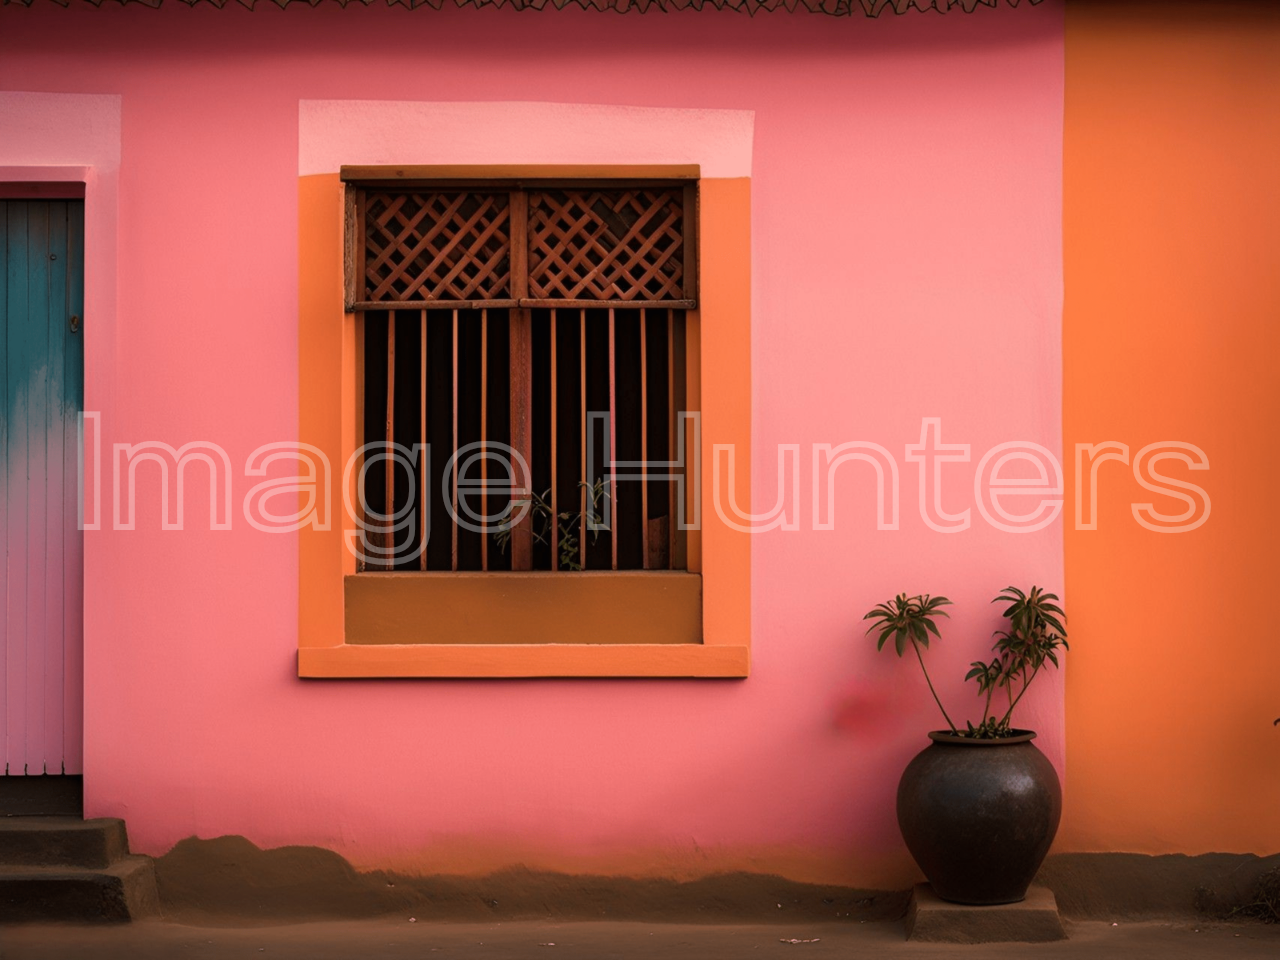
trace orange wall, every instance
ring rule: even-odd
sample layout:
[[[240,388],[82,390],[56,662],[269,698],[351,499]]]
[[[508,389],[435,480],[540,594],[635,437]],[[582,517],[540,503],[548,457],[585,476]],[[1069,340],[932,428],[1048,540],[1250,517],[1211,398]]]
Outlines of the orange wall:
[[[1212,498],[1211,518],[1198,530],[1174,535],[1145,531],[1132,518],[1129,504],[1152,500],[1120,463],[1102,466],[1097,531],[1066,528],[1066,576],[1073,645],[1067,668],[1067,810],[1060,848],[1149,852],[1280,851],[1280,728],[1280,628],[1273,613],[1280,554],[1276,483],[1280,461],[1280,42],[1280,4],[1199,3],[1184,6],[1069,2],[1066,23],[1064,445],[1068,459],[1076,444],[1118,440],[1134,451],[1152,441],[1181,440],[1201,446],[1211,466],[1204,474],[1164,468],[1204,487]],[[1176,513],[1176,502],[1155,497],[1157,507]]]

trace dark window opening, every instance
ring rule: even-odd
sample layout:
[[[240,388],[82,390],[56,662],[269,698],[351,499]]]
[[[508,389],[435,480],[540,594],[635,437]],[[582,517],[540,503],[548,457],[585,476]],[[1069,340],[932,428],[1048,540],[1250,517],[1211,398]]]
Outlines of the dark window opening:
[[[530,310],[530,442],[526,459],[532,476],[531,555],[527,570],[683,569],[683,534],[671,513],[680,500],[674,485],[681,469],[666,466],[679,457],[674,412],[682,409],[685,321],[683,310],[561,309]],[[496,461],[468,465],[466,452],[450,465],[455,450],[499,453],[511,446],[511,310],[500,309],[368,311],[364,316],[364,434],[368,444],[364,492],[371,527],[379,527],[373,514],[392,514],[414,505],[414,521],[378,534],[391,562],[367,564],[367,570],[513,570],[513,545],[500,517],[509,511],[511,495],[500,487],[520,482]],[[398,462],[383,456],[387,436],[394,442]],[[467,492],[477,479],[489,482],[483,493]],[[493,519],[488,522],[468,515],[467,508]]]
[[[360,383],[366,466],[363,489],[365,541],[374,544],[359,569],[449,571],[686,569],[688,540],[677,515],[685,499],[676,492],[687,473],[679,452],[686,398],[686,310],[696,306],[695,186],[687,182],[353,185],[350,194],[346,294],[362,340]]]

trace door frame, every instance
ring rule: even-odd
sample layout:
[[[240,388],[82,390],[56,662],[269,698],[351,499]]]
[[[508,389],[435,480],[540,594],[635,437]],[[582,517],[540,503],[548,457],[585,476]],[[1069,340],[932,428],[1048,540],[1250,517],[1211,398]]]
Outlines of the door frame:
[[[83,816],[83,777],[79,771],[72,773],[52,774],[48,773],[0,776],[0,816]],[[86,205],[86,179],[72,180],[8,180],[3,178],[4,169],[0,167],[0,200],[60,201],[79,201]],[[82,612],[78,671],[81,675],[80,702],[72,705],[73,714],[78,718],[80,726],[79,734],[81,759],[83,755],[83,616]],[[83,548],[80,580],[81,604],[83,610]],[[82,275],[85,271],[82,252],[80,267]],[[62,173],[62,169],[56,168],[52,172]],[[79,279],[83,287],[84,276]]]
[[[82,327],[84,358],[83,410],[96,413],[91,426],[100,428],[113,371],[104,369],[100,359],[114,355],[116,313],[118,157],[118,134],[113,156],[105,157],[102,164],[5,165],[4,148],[0,145],[0,199],[84,199],[84,319]],[[96,664],[105,653],[92,642],[100,633],[102,603],[95,600],[95,570],[110,562],[108,541],[89,532],[101,529],[100,485],[92,455],[84,455],[82,514],[83,530],[81,665],[82,684],[78,715],[81,737],[82,775],[69,777],[50,791],[37,786],[32,796],[13,797],[25,813],[32,802],[41,807],[52,805],[47,813],[80,813],[95,817],[111,812],[111,798],[93,796],[95,759],[102,754],[94,731],[102,729],[92,723],[94,695],[106,693],[95,686]],[[24,152],[41,152],[42,143],[21,142]],[[50,777],[19,777],[5,780],[46,780]],[[90,98],[114,100],[118,111],[118,98]],[[75,150],[81,159],[85,151]]]

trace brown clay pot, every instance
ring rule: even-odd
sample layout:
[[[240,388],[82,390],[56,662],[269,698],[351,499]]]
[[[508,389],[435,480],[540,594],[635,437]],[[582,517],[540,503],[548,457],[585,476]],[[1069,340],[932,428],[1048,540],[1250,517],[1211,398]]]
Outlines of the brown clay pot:
[[[897,798],[897,817],[908,849],[939,897],[963,904],[996,904],[1022,901],[1055,836],[1061,813],[1061,788],[1053,765],[1031,742],[1036,733],[1018,729],[1012,737],[996,740],[973,740],[938,731],[928,734],[934,742],[911,761],[901,777]]]

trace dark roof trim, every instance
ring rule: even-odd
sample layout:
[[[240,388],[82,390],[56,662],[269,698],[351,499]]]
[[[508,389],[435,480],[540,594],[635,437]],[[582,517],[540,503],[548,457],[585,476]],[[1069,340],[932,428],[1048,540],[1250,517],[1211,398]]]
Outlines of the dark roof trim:
[[[458,7],[506,6],[516,9],[534,9],[579,7],[585,10],[610,11],[618,13],[655,11],[662,12],[689,9],[729,9],[753,15],[758,12],[801,11],[838,17],[854,16],[860,13],[869,17],[876,17],[887,11],[898,14],[914,11],[931,11],[944,12],[957,9],[967,13],[979,7],[997,7],[1002,0],[385,0],[387,6],[428,7],[439,9],[450,3]],[[210,4],[219,8],[235,3],[252,9],[256,3],[273,4],[283,8],[291,4],[318,5],[323,0],[169,0],[189,5]],[[155,8],[160,7],[165,0],[112,0],[121,4],[138,4]],[[1036,5],[1043,0],[1003,0],[1007,6]],[[335,0],[341,5],[373,5],[378,0]],[[30,6],[35,0],[0,0],[0,6],[20,4]],[[51,0],[61,6],[68,7],[73,0]],[[79,0],[99,7],[105,0]]]

